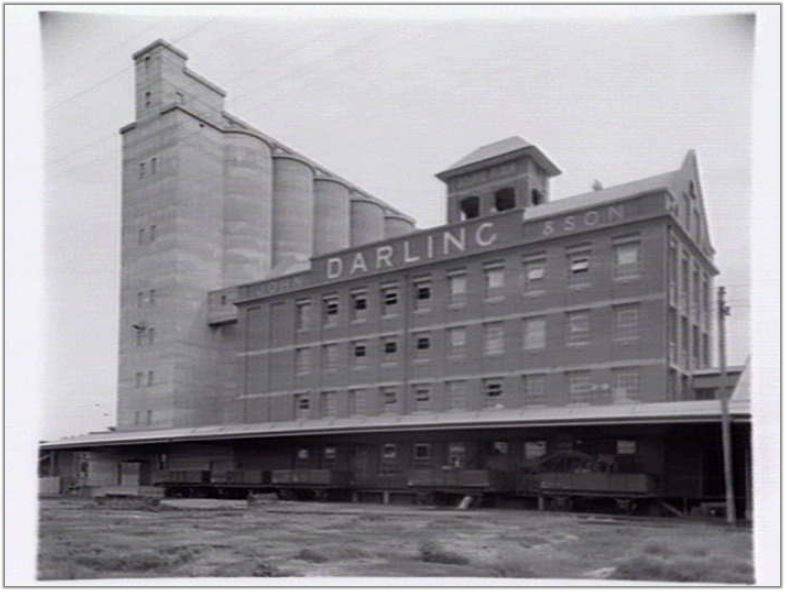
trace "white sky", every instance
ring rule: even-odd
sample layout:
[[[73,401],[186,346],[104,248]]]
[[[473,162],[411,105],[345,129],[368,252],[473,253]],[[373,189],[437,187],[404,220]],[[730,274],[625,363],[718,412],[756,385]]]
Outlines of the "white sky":
[[[104,9],[115,14],[49,13],[42,21],[44,70],[45,190],[45,325],[47,340],[41,437],[46,439],[103,428],[114,423],[116,398],[120,207],[120,142],[117,129],[133,120],[131,53],[159,37],[170,41],[189,54],[189,67],[228,91],[226,109],[417,218],[420,227],[439,225],[444,219],[444,188],[432,175],[480,145],[516,134],[539,146],[565,171],[552,182],[553,200],[587,191],[595,178],[612,185],[678,168],[688,148],[697,150],[717,264],[722,271],[716,285],[726,284],[733,313],[729,323],[729,363],[742,363],[748,352],[749,283],[750,111],[754,21],[752,16],[675,16],[673,7],[621,7],[614,19],[591,16],[600,11],[575,7],[315,7],[293,8],[248,6],[222,9],[180,6]],[[237,18],[183,15],[185,10],[239,14]]]

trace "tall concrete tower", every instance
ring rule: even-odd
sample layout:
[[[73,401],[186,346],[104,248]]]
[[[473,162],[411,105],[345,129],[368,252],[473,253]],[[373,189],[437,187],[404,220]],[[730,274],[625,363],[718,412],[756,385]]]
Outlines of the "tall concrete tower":
[[[346,248],[353,244],[385,238],[384,212],[389,212],[399,233],[414,229],[412,219],[279,142],[224,111],[225,92],[186,67],[186,54],[161,39],[135,53],[135,121],[122,128],[122,213],[120,351],[118,397],[118,430],[221,424],[235,419],[233,402],[239,389],[236,325],[232,323],[208,323],[208,292],[307,268],[313,254]],[[376,213],[372,225],[354,209],[356,197]]]

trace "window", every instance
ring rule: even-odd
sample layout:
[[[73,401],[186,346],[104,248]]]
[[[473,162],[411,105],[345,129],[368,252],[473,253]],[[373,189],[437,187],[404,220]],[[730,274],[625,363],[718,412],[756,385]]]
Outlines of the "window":
[[[683,258],[681,266],[681,304],[687,309],[689,308],[690,298],[690,286],[689,284],[690,280],[689,261],[685,258]]]
[[[145,99],[145,107],[147,108],[151,107],[152,102],[151,99],[151,92],[147,91],[146,91],[144,95]]]
[[[352,305],[351,313],[353,321],[362,321],[367,318],[368,302],[368,297],[366,291],[362,292],[356,292],[351,295]]]
[[[156,290],[154,289],[150,289],[148,295],[148,301],[150,306],[154,306],[156,303]]]
[[[380,392],[382,397],[383,409],[384,412],[395,412],[397,409],[397,404],[398,398],[396,389],[392,387],[383,387]]]
[[[454,355],[463,354],[466,346],[466,329],[463,327],[454,327],[447,330],[448,338],[449,353]]]
[[[707,368],[711,365],[710,356],[710,351],[709,334],[702,334],[702,357],[703,367]]]
[[[428,411],[431,410],[431,390],[429,386],[421,385],[415,385],[413,388],[414,410],[418,412]]]
[[[485,289],[485,296],[487,297],[496,295],[504,288],[504,266],[500,263],[496,263],[494,264],[490,264],[484,267]]]
[[[152,425],[153,423],[153,411],[151,410],[147,410],[146,415],[146,421],[147,425]]]
[[[542,205],[545,201],[543,193],[537,189],[531,189],[531,201],[532,205]]]
[[[454,272],[450,272],[448,276],[448,280],[449,298],[451,303],[463,303],[466,298],[467,286],[466,273],[463,271],[456,271]]]
[[[334,391],[330,391],[321,393],[321,411],[323,417],[337,417],[338,413],[337,398],[337,393]]]
[[[138,232],[138,245],[143,245],[145,241],[145,230],[144,228],[140,228]]]
[[[382,450],[382,458],[388,460],[392,460],[396,459],[397,455],[397,448],[396,444],[389,443],[383,445]]]
[[[423,279],[414,281],[415,296],[414,305],[416,310],[429,310],[431,303],[432,292],[431,285],[431,281],[427,279]]]
[[[500,322],[484,324],[484,355],[501,355],[504,351],[504,324]]]
[[[638,242],[629,242],[621,244],[614,245],[614,256],[615,260],[614,275],[615,279],[622,279],[636,277],[639,273],[639,256],[640,246]]]
[[[525,261],[524,266],[524,289],[526,293],[536,291],[543,289],[544,280],[546,275],[546,258],[537,258],[535,259],[530,259]]]
[[[567,338],[566,343],[569,345],[584,345],[590,342],[590,311],[575,311],[567,314]]]
[[[701,310],[702,304],[702,296],[700,284],[700,274],[698,270],[695,270],[693,274],[692,281],[693,305],[693,313],[695,318],[699,318]]]
[[[483,387],[485,395],[485,407],[502,407],[503,386],[502,379],[497,378],[493,379],[483,379]]]
[[[334,343],[332,344],[327,344],[323,346],[323,363],[325,371],[332,372],[337,371],[339,364],[339,345]]]
[[[544,349],[546,344],[546,319],[542,317],[525,319],[524,324],[524,349],[530,351],[535,351]]]
[[[466,446],[462,443],[452,442],[454,443],[449,443],[448,452],[448,466],[455,468],[462,468],[465,466],[467,458]]]
[[[152,386],[154,383],[154,372],[150,369],[147,373],[147,386]]]
[[[137,293],[137,306],[141,308],[143,306],[144,302],[145,296],[144,292],[141,291]]]
[[[626,305],[613,307],[614,313],[614,338],[620,340],[633,340],[638,338],[639,334],[639,305],[636,304],[632,305]]]
[[[140,411],[135,411],[134,416],[134,425],[139,425],[140,423]]]
[[[709,324],[710,320],[711,301],[710,292],[710,285],[709,280],[707,276],[704,276],[702,284],[702,295],[703,325],[707,328]]]
[[[701,360],[700,355],[701,346],[700,341],[699,329],[695,324],[692,328],[692,355],[693,363],[694,367],[700,367]]]
[[[431,341],[429,333],[423,333],[415,336],[415,340],[416,356],[428,356],[431,345]]]
[[[323,456],[324,460],[329,461],[334,461],[337,456],[337,448],[334,446],[324,446]]]
[[[395,337],[388,337],[382,339],[383,343],[383,352],[387,358],[389,358],[396,354],[398,347],[397,341]]]
[[[335,296],[331,296],[323,299],[323,315],[324,326],[328,327],[331,326],[336,326],[338,322],[339,304],[339,299]]]
[[[615,387],[614,398],[616,402],[622,402],[630,400],[636,400],[640,392],[640,374],[638,370],[624,369],[614,371],[615,383]]]
[[[464,381],[451,381],[446,383],[447,385],[449,404],[450,409],[457,410],[467,409],[467,383]]]
[[[148,71],[150,67],[151,63],[151,60],[150,56],[146,56],[144,59],[144,66],[146,71]]]
[[[308,348],[297,348],[295,351],[295,366],[296,374],[302,375],[310,373],[311,365],[311,350]]]
[[[153,327],[149,327],[147,331],[148,345],[153,345],[155,340],[155,330]]]
[[[144,161],[143,163],[139,163],[139,177],[140,179],[145,177],[146,169]]]
[[[135,375],[134,380],[134,384],[135,388],[139,388],[142,386],[143,378],[144,375],[143,372],[136,372]]]
[[[296,303],[296,329],[300,331],[308,328],[310,315],[311,305],[311,301],[300,301]]]
[[[566,373],[568,383],[570,399],[572,403],[584,403],[589,402],[591,393],[593,389],[593,385],[590,381],[591,376],[589,371],[575,371]]]
[[[527,405],[534,404],[546,404],[546,375],[527,375],[523,377],[523,387],[524,403]]]
[[[158,164],[156,156],[151,159],[151,175],[155,175],[157,171],[157,166]]]
[[[311,404],[309,397],[306,395],[295,395],[296,411],[296,419],[308,419],[310,414],[310,410]]]
[[[509,452],[509,443],[506,441],[494,441],[491,448],[492,450],[492,454],[496,456],[506,456]]]
[[[687,319],[684,317],[681,321],[681,361],[684,366],[688,366],[689,344],[689,325]]]
[[[350,416],[364,413],[365,409],[365,391],[362,389],[354,389],[349,391],[348,396],[348,410]]]
[[[480,212],[480,199],[476,196],[471,196],[463,199],[459,202],[460,218],[462,220],[467,220],[477,218]]]
[[[616,454],[623,455],[632,455],[637,453],[637,444],[635,440],[616,440]]]
[[[149,241],[152,242],[156,240],[157,232],[157,226],[155,225],[151,225],[149,231]]]
[[[569,277],[570,283],[575,285],[579,284],[583,284],[589,281],[588,279],[590,267],[590,251],[583,251],[570,254],[568,257],[569,267]]]
[[[298,460],[306,460],[310,457],[308,448],[301,448],[297,450],[296,456]]]
[[[367,346],[365,342],[355,342],[352,344],[353,350],[353,358],[355,365],[359,366],[364,364],[366,360],[367,354]]]
[[[386,287],[381,290],[381,293],[383,305],[383,315],[389,315],[395,313],[398,303],[398,287],[393,286],[391,287]]]
[[[426,460],[431,458],[431,444],[425,443],[415,443],[414,446],[414,458],[417,460]]]
[[[136,342],[136,346],[140,347],[143,343],[143,339],[144,329],[135,327]]]
[[[495,192],[494,196],[495,202],[495,207],[496,211],[501,212],[515,208],[516,204],[514,189],[509,187],[501,189]]]
[[[547,444],[546,440],[529,440],[524,443],[524,455],[526,460],[535,460],[544,457],[547,453]]]

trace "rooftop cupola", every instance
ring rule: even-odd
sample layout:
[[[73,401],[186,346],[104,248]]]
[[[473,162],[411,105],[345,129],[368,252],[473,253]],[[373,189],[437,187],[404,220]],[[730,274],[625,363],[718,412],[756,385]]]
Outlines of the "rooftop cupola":
[[[447,184],[447,223],[453,223],[468,219],[485,216],[510,209],[528,207],[545,203],[549,196],[548,180],[562,171],[537,147],[517,135],[478,148],[435,176]]]

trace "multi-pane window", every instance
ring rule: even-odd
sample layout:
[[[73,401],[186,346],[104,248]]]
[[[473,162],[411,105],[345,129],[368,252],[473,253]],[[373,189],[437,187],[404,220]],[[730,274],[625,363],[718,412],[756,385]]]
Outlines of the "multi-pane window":
[[[568,384],[569,395],[572,403],[581,403],[590,402],[591,394],[594,390],[591,381],[591,375],[589,371],[574,371],[566,373]]]
[[[639,305],[634,304],[632,305],[624,305],[614,307],[614,339],[629,340],[638,338],[639,334]]]
[[[323,417],[337,417],[338,413],[337,395],[337,391],[329,391],[321,393],[321,413]]]
[[[639,273],[640,249],[640,245],[638,241],[632,241],[614,245],[614,278],[621,279],[636,277]]]
[[[529,440],[524,442],[524,456],[526,460],[535,460],[544,457],[547,453],[547,440]]]
[[[468,394],[467,383],[464,381],[451,381],[446,383],[448,396],[449,405],[450,409],[457,410],[467,409],[467,402]]]
[[[384,287],[381,291],[381,297],[383,312],[384,315],[391,314],[398,310],[399,294],[398,286],[390,286],[388,287]]]
[[[545,348],[546,344],[546,320],[544,317],[524,319],[524,332],[523,337],[524,349],[530,351],[541,350]]]
[[[338,324],[339,306],[339,300],[337,296],[331,296],[323,298],[323,321],[325,326],[334,326]]]
[[[524,289],[525,293],[538,291],[542,289],[546,276],[546,259],[543,257],[529,258],[524,261]]]
[[[467,277],[465,271],[454,271],[448,273],[448,284],[449,298],[451,303],[462,303],[465,301],[467,292]]]
[[[420,333],[415,335],[415,352],[416,356],[421,357],[425,357],[429,355],[429,351],[431,347],[431,338],[429,333]]]
[[[582,285],[589,282],[589,278],[591,254],[589,250],[583,250],[569,253],[568,256],[569,283],[573,285]]]
[[[367,318],[368,304],[368,294],[364,291],[360,291],[351,293],[351,313],[353,321],[362,321]]]
[[[311,403],[310,399],[308,395],[295,395],[295,414],[297,419],[305,419],[309,418],[310,413]]]
[[[495,296],[501,294],[504,287],[505,277],[503,262],[497,262],[495,263],[491,263],[484,266],[485,297]]]
[[[419,279],[414,282],[414,306],[416,310],[427,310],[431,307],[432,289],[431,280],[427,279]]]
[[[569,345],[583,345],[589,343],[590,339],[590,311],[575,311],[567,314],[567,334],[566,343]]]
[[[308,328],[310,319],[311,307],[311,302],[307,300],[296,302],[296,330],[304,330]]]
[[[431,458],[431,444],[427,443],[415,443],[414,446],[414,451],[413,455],[416,460],[426,460]]]
[[[323,366],[326,371],[330,372],[337,371],[339,364],[339,345],[335,343],[331,344],[327,344],[323,346]]]
[[[365,411],[365,393],[364,389],[351,389],[348,394],[348,412],[350,416],[354,415],[363,414]]]
[[[484,400],[486,407],[503,407],[503,380],[499,378],[483,379],[483,388],[485,397]]]
[[[525,375],[522,380],[523,390],[523,396],[525,405],[536,404],[546,404],[546,376],[533,374],[534,375]]]
[[[383,412],[393,412],[397,410],[398,396],[396,388],[392,387],[382,387],[380,390],[382,401]]]
[[[431,388],[426,385],[414,385],[413,390],[414,410],[417,412],[427,411],[431,410]]]
[[[394,358],[397,352],[398,348],[398,342],[396,337],[382,337],[382,349],[385,360],[390,360]]]
[[[311,350],[308,348],[297,348],[295,351],[295,364],[296,374],[306,374],[310,372],[311,368]]]
[[[488,323],[483,325],[484,333],[484,355],[498,355],[503,353],[504,349],[504,324],[501,322],[497,322],[493,323]]]
[[[383,460],[395,460],[397,456],[397,445],[392,443],[388,443],[383,445],[381,452]]]
[[[622,369],[614,371],[615,401],[634,400],[638,398],[640,391],[640,374],[638,370],[632,369]]]
[[[367,347],[366,342],[359,341],[357,342],[353,342],[352,346],[353,356],[353,360],[356,365],[361,365],[366,362],[367,356]]]
[[[448,345],[449,349],[449,354],[456,355],[463,354],[465,350],[467,337],[466,335],[466,327],[452,327],[447,330]]]

